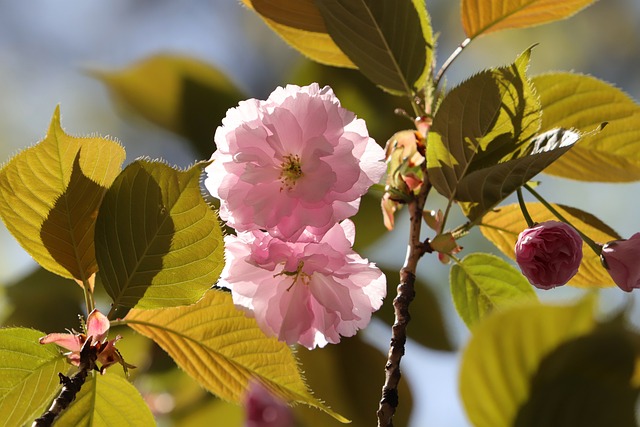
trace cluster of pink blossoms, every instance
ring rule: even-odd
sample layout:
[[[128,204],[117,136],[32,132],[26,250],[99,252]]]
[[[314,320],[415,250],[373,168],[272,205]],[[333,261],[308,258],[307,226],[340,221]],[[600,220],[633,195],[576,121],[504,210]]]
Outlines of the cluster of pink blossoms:
[[[379,308],[386,293],[386,278],[379,269],[352,250],[356,230],[349,218],[357,212],[361,196],[382,177],[385,169],[383,149],[369,136],[364,121],[342,107],[331,89],[315,83],[304,87],[290,85],[275,90],[266,101],[250,99],[229,110],[215,136],[217,151],[213,154],[204,183],[209,192],[221,201],[220,217],[238,232],[225,238],[225,266],[218,285],[231,288],[234,303],[255,319],[263,331],[291,344],[298,343],[308,348],[339,342],[341,336],[351,336],[369,323],[372,312]]]

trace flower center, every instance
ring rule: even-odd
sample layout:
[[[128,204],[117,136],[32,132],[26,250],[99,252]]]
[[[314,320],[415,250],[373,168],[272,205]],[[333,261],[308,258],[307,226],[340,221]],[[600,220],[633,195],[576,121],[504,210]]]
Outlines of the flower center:
[[[281,170],[279,178],[282,184],[280,191],[285,190],[283,189],[289,190],[293,189],[297,180],[303,176],[300,159],[299,155],[290,154],[283,157],[283,161],[281,165]]]
[[[286,289],[287,292],[294,286],[299,278],[303,284],[308,284],[309,280],[311,276],[308,274],[303,272],[302,269],[304,265],[304,261],[300,260],[297,265],[296,271],[287,271],[283,269],[280,273],[274,275],[273,277],[281,276],[281,275],[293,277],[293,281],[291,285]]]

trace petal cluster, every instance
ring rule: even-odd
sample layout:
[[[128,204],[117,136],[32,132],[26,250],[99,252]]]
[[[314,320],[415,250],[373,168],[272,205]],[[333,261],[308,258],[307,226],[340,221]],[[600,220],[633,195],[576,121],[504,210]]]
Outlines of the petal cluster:
[[[215,135],[217,150],[212,157],[213,163],[206,168],[207,176],[204,183],[209,192],[221,201],[220,217],[239,232],[260,229],[285,240],[296,240],[303,232],[320,237],[336,223],[357,213],[360,198],[372,184],[377,183],[385,170],[383,149],[369,136],[365,123],[351,112],[343,108],[330,87],[313,84],[303,87],[292,85],[277,88],[266,101],[252,99],[240,102],[238,107],[230,109]]]
[[[618,286],[623,290],[629,292],[636,288],[640,288],[640,233],[636,233],[627,240],[619,240],[610,242],[605,245],[602,250],[601,256],[610,275]]]
[[[86,324],[86,333],[80,333],[76,332],[68,333],[55,333],[49,334],[39,340],[40,344],[46,344],[53,343],[68,350],[65,354],[70,363],[76,366],[80,366],[80,352],[87,341],[90,341],[88,345],[94,347],[97,355],[97,362],[101,363],[100,372],[103,373],[110,366],[116,363],[122,364],[125,369],[135,367],[126,363],[116,348],[114,344],[122,338],[118,335],[114,340],[107,340],[107,337],[110,325],[108,318],[95,308],[88,316]]]
[[[515,247],[516,260],[522,272],[533,285],[541,289],[549,289],[566,284],[578,271],[582,258],[582,240],[579,234],[570,226],[562,222],[552,221],[547,221],[525,230],[519,234]]]
[[[260,231],[245,232],[226,237],[226,263],[219,284],[231,288],[234,303],[257,321],[262,330],[290,344],[298,343],[310,349],[330,343],[338,343],[341,336],[351,336],[369,323],[372,312],[379,308],[386,293],[386,279],[383,273],[373,264],[362,258],[351,249],[355,231],[352,221],[346,220],[327,231],[319,242],[311,241],[287,242]]]

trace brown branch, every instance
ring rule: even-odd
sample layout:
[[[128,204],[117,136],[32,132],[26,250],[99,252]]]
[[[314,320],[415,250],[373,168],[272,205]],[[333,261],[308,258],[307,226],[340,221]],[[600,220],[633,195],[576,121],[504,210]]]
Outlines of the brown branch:
[[[420,234],[423,218],[422,213],[428,192],[431,187],[426,178],[419,195],[409,203],[410,219],[409,245],[407,251],[407,255],[404,265],[400,271],[400,283],[397,289],[397,294],[393,301],[395,317],[385,371],[385,382],[382,389],[382,395],[377,413],[378,421],[378,427],[392,427],[394,414],[399,402],[398,385],[401,377],[400,362],[405,352],[406,334],[406,329],[410,320],[409,305],[416,295],[414,286],[418,261],[424,254],[431,251],[429,246],[420,240]]]
[[[63,386],[59,395],[55,398],[50,407],[42,416],[34,420],[32,427],[50,427],[63,410],[65,410],[70,405],[85,382],[88,373],[96,367],[97,353],[97,347],[91,346],[92,340],[90,336],[83,346],[80,353],[80,363],[78,372],[69,377],[59,373],[60,382]]]

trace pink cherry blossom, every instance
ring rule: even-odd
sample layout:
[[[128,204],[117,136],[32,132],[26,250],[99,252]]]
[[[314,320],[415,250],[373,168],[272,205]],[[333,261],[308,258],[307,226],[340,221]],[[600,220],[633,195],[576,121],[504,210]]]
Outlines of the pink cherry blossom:
[[[523,273],[532,284],[541,289],[549,289],[566,284],[578,271],[582,258],[582,239],[575,229],[563,222],[547,221],[524,230],[518,237],[515,247],[516,260]]]
[[[244,398],[244,404],[246,416],[244,427],[295,427],[295,422],[291,408],[283,401],[272,394],[258,381],[252,380],[249,385],[249,389]]]
[[[122,364],[126,372],[127,368],[134,368],[134,366],[126,363],[118,351],[115,347],[115,343],[122,338],[118,335],[115,339],[108,341],[107,337],[110,325],[108,318],[95,308],[88,316],[86,324],[86,333],[79,333],[74,331],[71,333],[54,333],[46,335],[39,340],[40,344],[46,344],[53,343],[70,351],[65,354],[69,362],[76,366],[80,366],[80,351],[87,340],[91,340],[90,345],[96,348],[97,360],[101,365],[100,372],[103,373],[110,366],[116,363]]]
[[[226,237],[226,263],[219,284],[231,288],[234,303],[255,319],[264,332],[290,344],[298,343],[310,349],[330,343],[338,343],[341,336],[351,336],[369,323],[372,312],[379,308],[386,293],[386,278],[375,265],[362,258],[351,249],[355,232],[353,222],[346,220],[332,227],[318,242],[306,240],[295,242],[287,242],[256,230]]]
[[[640,288],[640,233],[636,233],[627,240],[619,240],[610,242],[605,245],[602,250],[601,256],[608,271],[616,284],[623,290],[629,292],[636,288]]]
[[[305,231],[317,240],[336,223],[355,214],[359,206],[360,198],[371,185],[378,182],[385,170],[383,150],[370,138],[364,121],[342,107],[330,87],[320,88],[317,82],[305,87],[292,85],[277,88],[266,101],[250,99],[229,110],[215,134],[217,150],[212,157],[213,163],[206,168],[207,176],[204,183],[209,192],[221,201],[220,217],[238,231],[265,230],[274,236],[287,240],[294,240]]]

